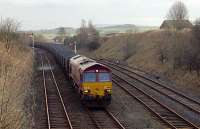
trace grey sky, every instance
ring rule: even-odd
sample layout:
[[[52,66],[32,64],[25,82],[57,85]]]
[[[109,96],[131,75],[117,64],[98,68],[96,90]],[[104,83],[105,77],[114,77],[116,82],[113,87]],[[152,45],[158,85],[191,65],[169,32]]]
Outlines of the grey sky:
[[[82,18],[83,19],[88,20],[92,20],[94,24],[133,24],[140,25],[159,26],[164,18],[165,18],[166,14],[171,6],[176,0],[0,0],[0,16],[5,17],[11,17],[16,19],[22,23],[22,29],[44,29],[57,27],[62,26],[75,27],[79,27]],[[195,18],[200,17],[200,0],[182,0],[186,5],[189,11],[190,16],[190,20],[194,20]]]

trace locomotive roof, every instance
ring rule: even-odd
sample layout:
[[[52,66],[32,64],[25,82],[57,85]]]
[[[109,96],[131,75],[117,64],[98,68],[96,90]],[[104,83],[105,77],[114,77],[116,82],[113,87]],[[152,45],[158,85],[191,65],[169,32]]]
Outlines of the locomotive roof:
[[[83,71],[84,71],[92,67],[97,66],[99,67],[100,66],[105,68],[109,70],[105,65],[98,63],[94,60],[91,59],[84,56],[78,55],[75,56],[70,59],[72,61],[70,62],[74,64],[81,69]]]

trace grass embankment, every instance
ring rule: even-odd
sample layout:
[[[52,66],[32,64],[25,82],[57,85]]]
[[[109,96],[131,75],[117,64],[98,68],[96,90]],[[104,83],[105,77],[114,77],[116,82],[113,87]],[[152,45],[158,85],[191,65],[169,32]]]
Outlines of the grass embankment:
[[[29,128],[28,115],[25,107],[27,96],[31,83],[32,70],[33,62],[32,56],[30,48],[29,48],[25,46],[21,43],[17,43],[13,42],[13,46],[8,50],[7,48],[6,50],[5,44],[1,42],[0,45],[0,129],[16,129]],[[19,42],[21,41],[16,41]]]
[[[99,57],[110,58],[122,60],[128,63],[129,65],[157,75],[163,75],[170,79],[175,81],[178,86],[186,91],[190,92],[191,90],[197,93],[197,95],[200,90],[200,80],[196,72],[190,72],[183,68],[179,68],[173,69],[173,63],[174,55],[178,53],[180,50],[190,47],[190,41],[191,31],[185,31],[179,32],[178,36],[163,30],[155,30],[157,31],[152,31],[141,33],[133,34],[129,37],[130,41],[128,41],[133,47],[129,44],[128,47],[134,51],[131,55],[129,54],[128,58],[125,58],[127,53],[127,40],[127,35],[124,35],[111,38],[102,43],[101,47],[95,51],[91,54],[86,52],[83,54],[93,55]],[[161,53],[167,57],[167,60],[163,60],[161,63],[160,56],[161,58]],[[175,42],[175,41],[179,40],[179,43]]]

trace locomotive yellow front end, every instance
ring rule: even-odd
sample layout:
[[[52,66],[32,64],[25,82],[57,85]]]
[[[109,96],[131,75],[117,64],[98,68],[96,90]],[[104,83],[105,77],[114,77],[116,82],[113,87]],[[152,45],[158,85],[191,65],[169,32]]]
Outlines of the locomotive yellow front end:
[[[87,96],[92,99],[100,99],[109,100],[111,99],[112,89],[112,82],[87,82],[82,84],[83,89],[83,93],[86,97]]]
[[[85,70],[84,71],[82,75],[82,82],[81,86],[82,92],[82,101],[93,103],[92,102],[98,103],[101,105],[108,105],[111,103],[112,87],[111,71],[106,67],[102,65],[98,64],[94,64],[96,65],[90,67]]]

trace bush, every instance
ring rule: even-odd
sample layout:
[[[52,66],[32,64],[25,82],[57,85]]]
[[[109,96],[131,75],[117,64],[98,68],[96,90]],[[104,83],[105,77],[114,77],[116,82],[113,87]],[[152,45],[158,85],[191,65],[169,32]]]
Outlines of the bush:
[[[126,34],[123,38],[122,38],[124,46],[123,49],[123,53],[124,59],[122,60],[127,60],[128,59],[135,54],[136,54],[137,48],[137,42],[133,34],[131,33]]]
[[[27,115],[24,109],[25,96],[27,93],[28,86],[30,86],[30,83],[32,71],[32,60],[33,62],[31,50],[23,43],[27,43],[25,40],[25,35],[17,33],[18,24],[13,20],[9,18],[5,19],[5,20],[1,19],[0,26],[0,99],[0,128],[3,129],[16,129],[27,128],[25,126],[28,120],[27,119]],[[21,38],[19,37],[22,36]]]
[[[100,45],[97,41],[93,41],[89,43],[88,42],[87,46],[90,51],[93,51],[99,48],[100,46]]]
[[[9,18],[5,18],[7,19],[1,19],[0,24],[0,41],[3,43],[5,43],[6,49],[9,50],[11,46],[11,43],[14,43],[11,41],[16,41],[19,37],[20,36],[16,33],[19,27],[19,23],[15,21],[16,20]]]
[[[0,99],[1,97],[0,104],[0,113],[1,119],[0,124],[0,128],[5,129],[19,129],[24,128],[24,125],[29,121],[26,119],[26,115],[24,109],[24,105],[25,96],[27,92],[28,86],[30,86],[31,73],[32,67],[32,54],[30,50],[28,52],[20,50],[19,46],[14,46],[10,52],[7,52],[6,48],[1,43],[0,46],[0,60],[1,58],[0,67],[0,72],[1,70],[0,77]]]

